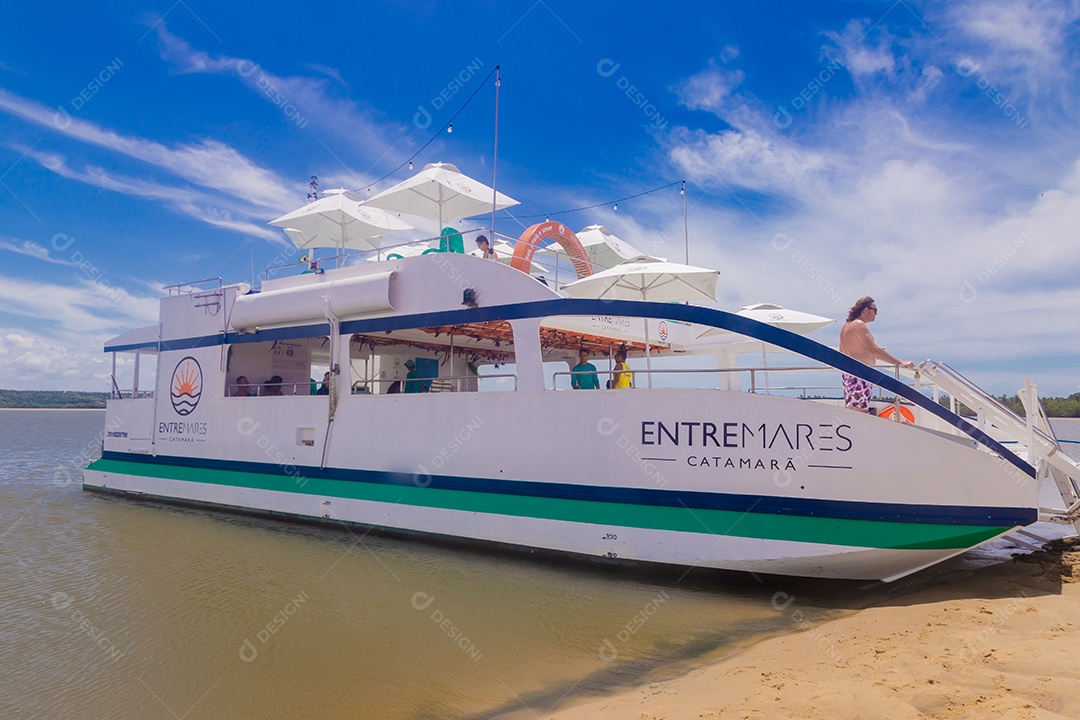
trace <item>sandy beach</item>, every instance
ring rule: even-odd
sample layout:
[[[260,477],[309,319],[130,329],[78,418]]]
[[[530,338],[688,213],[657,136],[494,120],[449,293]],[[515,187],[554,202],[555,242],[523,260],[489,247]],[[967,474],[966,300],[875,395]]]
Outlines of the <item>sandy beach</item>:
[[[558,720],[597,718],[652,720],[691,718],[753,719],[764,718],[1033,718],[1080,718],[1080,650],[1075,633],[1080,620],[1080,543],[1068,540],[1054,542],[1043,550],[975,570],[945,574],[932,570],[897,584],[870,591],[863,607],[824,622],[813,622],[813,610],[800,611],[798,599],[780,593],[773,599],[791,615],[795,632],[765,639],[675,678],[604,698],[592,698],[545,716]]]

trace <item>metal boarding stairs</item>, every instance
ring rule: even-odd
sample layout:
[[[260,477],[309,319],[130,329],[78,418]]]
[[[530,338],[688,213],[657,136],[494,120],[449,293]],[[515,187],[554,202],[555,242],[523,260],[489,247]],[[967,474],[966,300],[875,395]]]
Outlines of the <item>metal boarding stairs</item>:
[[[959,411],[958,402],[975,411],[979,429],[1002,443],[1015,443],[1017,456],[1024,457],[1036,470],[1036,480],[1041,488],[1048,477],[1052,478],[1064,504],[1061,508],[1039,507],[1039,521],[1072,526],[1075,533],[1080,535],[1080,464],[1063,453],[1037,394],[1037,386],[1028,379],[1018,394],[1023,405],[1026,417],[1019,416],[994,397],[986,393],[961,374],[944,363],[928,360],[915,367],[916,386],[931,384],[935,387],[934,400],[938,399],[938,388],[951,397],[951,408],[954,413]],[[1021,528],[1016,533],[1044,544],[1048,539]],[[1012,535],[1010,539],[1026,547],[1037,549],[1034,545]]]

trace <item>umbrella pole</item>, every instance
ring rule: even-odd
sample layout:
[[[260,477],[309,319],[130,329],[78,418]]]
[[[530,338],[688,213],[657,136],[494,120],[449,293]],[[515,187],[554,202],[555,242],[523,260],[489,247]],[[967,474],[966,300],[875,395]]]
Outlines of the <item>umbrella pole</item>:
[[[644,328],[644,333],[646,348],[647,374],[647,387],[651,389],[653,387],[652,383],[651,364],[650,341],[649,337],[648,318],[643,318]],[[646,297],[646,291],[643,287],[642,292],[642,301],[645,301]]]
[[[608,353],[609,363],[609,372],[608,389],[614,389],[614,352],[615,352],[613,343],[609,343]]]
[[[647,359],[647,385],[650,389],[653,387],[652,382],[651,366],[650,343],[649,339],[648,318],[643,318],[645,325],[646,361]]]
[[[338,255],[337,266],[339,269],[342,265],[345,242],[345,227],[343,222],[340,227],[341,231],[341,238]]]

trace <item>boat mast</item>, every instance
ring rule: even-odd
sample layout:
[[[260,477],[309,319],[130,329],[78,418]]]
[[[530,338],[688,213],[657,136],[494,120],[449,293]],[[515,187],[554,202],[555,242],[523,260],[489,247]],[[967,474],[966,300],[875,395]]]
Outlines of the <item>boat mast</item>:
[[[496,238],[494,229],[497,204],[497,169],[498,147],[498,120],[499,98],[499,89],[501,85],[501,74],[500,67],[498,64],[495,69],[496,78],[495,81],[495,109],[494,142],[493,181],[492,185],[493,193],[492,213],[490,233],[491,237],[491,247],[494,248]]]
[[[682,180],[681,194],[683,198],[684,212],[684,236],[685,258],[685,264],[689,266],[688,234],[687,211],[686,180]]]

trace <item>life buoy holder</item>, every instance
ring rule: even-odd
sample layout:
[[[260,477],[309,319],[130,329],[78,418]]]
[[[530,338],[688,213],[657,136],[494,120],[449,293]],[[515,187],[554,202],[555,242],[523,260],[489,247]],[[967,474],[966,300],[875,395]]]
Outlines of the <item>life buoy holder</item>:
[[[532,225],[523,232],[515,247],[509,266],[530,275],[532,257],[542,241],[550,239],[558,243],[569,257],[579,279],[593,274],[593,267],[584,248],[575,234],[566,226],[557,222],[548,221]]]
[[[900,406],[900,414],[903,422],[914,425],[915,423],[915,418],[911,410],[904,406]],[[879,417],[886,419],[892,418],[897,405],[891,404],[879,411]]]

